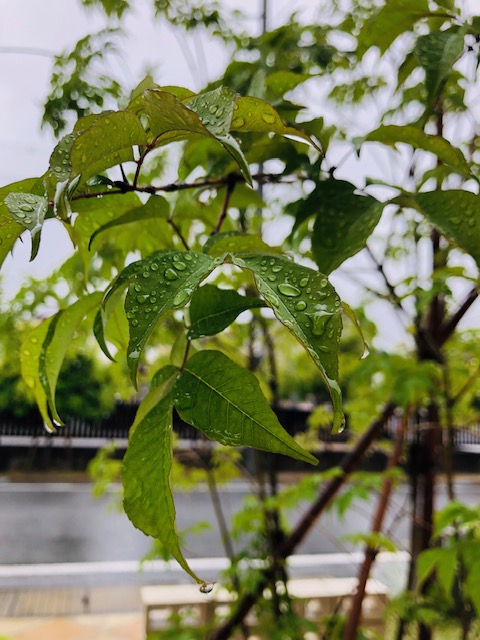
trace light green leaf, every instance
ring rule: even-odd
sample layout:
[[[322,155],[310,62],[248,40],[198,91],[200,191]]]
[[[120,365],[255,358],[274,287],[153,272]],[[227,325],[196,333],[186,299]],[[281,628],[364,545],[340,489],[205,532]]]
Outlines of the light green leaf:
[[[43,345],[54,317],[52,316],[44,321],[28,333],[21,345],[20,356],[21,373],[26,385],[32,390],[35,400],[44,421],[46,428],[51,432],[55,432],[56,430],[50,418],[48,411],[47,395],[40,379],[39,374],[40,358],[42,357]]]
[[[425,81],[428,97],[428,102],[429,106],[433,106],[446,78],[454,65],[464,50],[465,29],[456,27],[445,30],[431,33],[419,37],[416,42],[415,51],[418,61],[425,70]]]
[[[149,392],[141,402],[137,410],[134,421],[130,429],[129,436],[131,438],[137,426],[157,404],[171,392],[174,383],[180,371],[179,368],[173,365],[166,365],[156,372],[151,381]]]
[[[115,358],[111,354],[108,347],[106,342],[105,335],[106,321],[104,322],[104,316],[101,308],[97,313],[95,317],[93,328],[94,335],[97,341],[97,342],[105,356],[113,362],[115,362]]]
[[[454,548],[443,548],[442,560],[438,563],[437,572],[438,581],[447,596],[451,595],[452,590],[457,570],[457,549],[453,547]]]
[[[72,145],[70,155],[73,175],[82,174],[83,180],[108,168],[132,158],[132,147],[136,145],[147,145],[148,137],[136,115],[128,111],[110,113],[102,116],[95,120],[93,124],[76,138]]]
[[[111,220],[97,229],[95,231],[91,237],[89,243],[89,249],[90,249],[96,236],[106,230],[123,225],[150,219],[168,219],[170,203],[163,197],[158,195],[152,195],[144,205],[133,209],[113,220]]]
[[[240,313],[248,309],[265,307],[265,303],[261,299],[239,295],[236,291],[221,289],[213,285],[208,284],[197,289],[193,295],[190,306],[190,317],[191,327],[187,335],[191,340],[206,336],[212,336],[222,331],[232,323]]]
[[[229,88],[220,86],[214,90],[197,95],[186,102],[186,105],[198,115],[203,124],[207,127],[210,132],[216,136],[226,136],[230,131],[234,108],[235,101],[237,94]]]
[[[95,292],[80,299],[68,308],[55,314],[54,319],[50,325],[50,330],[47,334],[43,343],[38,366],[38,377],[44,388],[52,417],[55,422],[63,424],[56,408],[55,397],[56,386],[61,367],[74,333],[85,316],[100,304],[102,296],[101,292]],[[45,421],[54,429],[52,421],[44,417]]]
[[[266,76],[265,83],[267,88],[275,94],[280,96],[293,89],[313,77],[309,74],[292,72],[293,71],[280,70],[282,71],[276,71]]]
[[[210,236],[203,248],[203,252],[215,257],[223,255],[228,252],[243,253],[283,253],[282,248],[272,247],[268,245],[257,235],[251,235],[234,231],[215,234]]]
[[[357,52],[360,57],[371,47],[377,47],[381,54],[385,53],[396,39],[400,35],[406,31],[410,31],[418,20],[430,13],[427,0],[401,0],[387,1],[364,24],[358,36],[358,45]]]
[[[176,516],[170,481],[172,454],[171,436],[172,432],[172,402],[171,395],[167,394],[138,423],[132,434],[122,467],[122,479],[124,490],[124,506],[126,514],[134,525],[146,534],[158,539],[186,572],[198,583],[203,582],[190,568],[181,551],[175,522]]]
[[[29,193],[14,193],[10,192],[4,199],[4,203],[17,223],[21,225],[30,232],[32,240],[31,257],[31,261],[36,257],[39,248],[41,231],[46,214],[48,210],[48,201],[45,197]]]
[[[318,461],[310,454],[299,446],[291,436],[283,429],[262,393],[257,378],[250,372],[236,364],[221,352],[206,350],[197,353],[189,359],[184,368],[177,378],[172,392],[175,406],[182,419],[204,432],[206,436],[225,445],[236,446],[248,446],[289,456],[315,465]]]
[[[420,554],[417,560],[417,580],[419,585],[424,583],[443,560],[444,549],[438,548],[433,549],[427,549]]]
[[[234,114],[231,126],[232,131],[245,132],[270,133],[275,133],[286,136],[291,136],[299,139],[317,148],[319,147],[308,134],[295,127],[285,125],[277,111],[268,103],[258,98],[252,97],[238,97],[235,103],[235,107]]]
[[[50,171],[60,183],[69,179],[71,174],[72,166],[70,158],[70,154],[72,146],[81,133],[77,131],[63,137],[56,146],[50,157],[49,168]]]
[[[364,139],[366,141],[375,141],[395,147],[397,143],[404,143],[410,145],[416,149],[421,149],[434,154],[446,165],[451,168],[466,176],[470,176],[471,174],[468,164],[462,152],[459,148],[454,146],[444,138],[440,136],[426,134],[423,130],[413,126],[407,126],[385,125],[369,133]]]
[[[219,263],[221,259],[215,260],[204,254],[167,250],[157,252],[138,262],[125,301],[125,310],[129,324],[130,338],[128,347],[127,360],[133,382],[135,383],[139,359],[143,348],[160,317],[170,310],[179,309],[185,306],[200,283]]]
[[[212,131],[204,124],[197,113],[185,105],[172,94],[164,91],[148,90],[143,95],[143,107],[149,119],[151,132],[156,138],[156,146],[187,138],[192,134],[196,134],[209,137],[216,140],[222,144],[226,150],[235,160],[239,165],[247,181],[251,184],[251,178],[248,165],[237,142],[228,132],[221,133],[215,133],[219,128],[212,124]],[[219,120],[223,123],[223,114]]]
[[[343,428],[344,420],[340,387],[338,381],[338,351],[342,327],[341,310],[341,302],[333,287],[324,275],[306,267],[294,263],[286,258],[277,256],[248,256],[234,255],[231,260],[238,266],[253,271],[257,287],[261,295],[272,309],[277,318],[286,326],[305,347],[317,365],[330,392],[333,408],[333,430],[338,431]]]
[[[480,267],[480,196],[464,190],[448,190],[444,191],[435,191],[420,193],[410,196],[400,196],[392,202],[415,208],[420,212],[442,233],[449,239],[470,254]]]
[[[308,199],[310,209],[316,213],[316,218],[312,235],[312,250],[317,264],[321,272],[328,274],[338,267],[348,258],[353,256],[365,247],[367,240],[380,220],[384,205],[371,196],[361,196],[355,194],[355,186],[348,182],[334,179],[329,179],[319,183],[314,191]]]
[[[362,328],[355,313],[348,303],[342,300],[342,308],[343,312],[350,320],[357,331],[358,334],[361,341],[363,350],[362,349],[361,359],[365,358],[369,352],[369,348],[367,344],[363,333]]]

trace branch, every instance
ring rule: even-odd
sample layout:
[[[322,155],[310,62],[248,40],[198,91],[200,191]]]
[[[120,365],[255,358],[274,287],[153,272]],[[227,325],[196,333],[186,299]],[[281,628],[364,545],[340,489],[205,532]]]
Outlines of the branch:
[[[173,229],[178,236],[184,247],[186,251],[187,251],[191,250],[187,242],[180,229],[177,225],[170,216],[167,220],[167,222]]]
[[[471,306],[477,298],[479,294],[477,287],[474,287],[468,294],[461,305],[453,315],[445,320],[438,332],[438,341],[440,347],[452,336],[459,323]]]
[[[221,227],[223,223],[226,218],[231,197],[235,188],[237,181],[235,178],[235,174],[229,174],[227,177],[226,188],[226,192],[223,204],[222,209],[216,223],[215,227],[211,233],[212,236],[220,232]]]
[[[382,413],[361,436],[352,450],[344,457],[340,467],[342,473],[331,480],[314,502],[293,531],[285,540],[278,550],[278,558],[285,559],[292,554],[297,545],[302,541],[317,519],[324,511],[349,476],[356,468],[371,444],[380,433],[385,423],[392,415],[395,408],[394,403],[388,403]],[[272,568],[268,567],[264,570],[262,578],[258,580],[254,589],[243,596],[232,616],[210,635],[210,640],[227,640],[233,631],[243,620],[261,596],[271,577]]]
[[[389,297],[392,303],[404,314],[408,315],[407,312],[403,306],[399,297],[395,290],[395,288],[386,275],[382,263],[378,261],[371,250],[367,244],[366,249],[378,272],[381,276],[389,293]]]

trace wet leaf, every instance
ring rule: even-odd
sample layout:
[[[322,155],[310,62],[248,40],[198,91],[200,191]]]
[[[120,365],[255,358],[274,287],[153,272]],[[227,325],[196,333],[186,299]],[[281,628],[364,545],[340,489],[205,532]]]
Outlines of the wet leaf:
[[[212,133],[216,136],[226,136],[230,131],[234,108],[235,101],[237,94],[229,88],[221,86],[214,90],[196,96],[188,100],[187,106],[197,114],[202,122],[208,129]]]
[[[152,195],[144,205],[137,207],[99,227],[92,235],[89,242],[89,249],[90,249],[97,235],[107,230],[115,227],[150,219],[162,219],[166,220],[168,218],[170,206],[168,202],[164,197],[156,195]]]
[[[318,146],[311,137],[300,129],[291,126],[285,125],[275,108],[265,101],[258,98],[250,97],[238,97],[235,103],[233,119],[231,125],[232,131],[245,132],[270,133],[275,133],[286,136],[291,136],[299,139],[317,148]]]
[[[455,63],[463,52],[464,48],[465,30],[461,28],[454,27],[446,30],[430,33],[419,37],[416,42],[415,47],[415,53],[420,64],[425,70],[425,81],[428,97],[428,102],[429,106],[433,106],[447,76]]]
[[[435,191],[420,193],[410,196],[401,196],[392,202],[413,207],[419,211],[442,233],[455,244],[462,248],[474,258],[478,266],[480,266],[480,196],[464,190],[448,190],[444,191]]]
[[[459,148],[455,147],[443,137],[427,134],[422,130],[413,126],[407,126],[385,125],[369,133],[364,139],[366,141],[377,141],[391,146],[396,147],[397,143],[404,143],[410,145],[414,148],[430,152],[436,155],[444,164],[453,169],[466,176],[470,176],[471,174],[468,164],[462,152]]]
[[[14,193],[10,192],[4,199],[4,203],[17,223],[21,225],[26,229],[30,231],[32,241],[31,256],[31,261],[36,257],[39,248],[41,231],[46,214],[48,210],[48,201],[45,197],[29,193]]]
[[[257,235],[251,235],[234,231],[215,234],[210,236],[203,248],[203,252],[213,256],[221,256],[229,252],[244,253],[284,253],[281,248],[272,247],[268,245]]]
[[[183,370],[177,378],[172,392],[176,409],[183,420],[204,432],[206,436],[225,445],[236,446],[249,446],[259,449],[285,455],[317,465],[317,460],[295,442],[282,427],[261,391],[257,378],[250,372],[236,364],[220,351],[206,350],[197,353],[189,359]]]
[[[294,263],[286,258],[277,256],[247,256],[235,255],[232,262],[238,266],[253,271],[257,287],[261,295],[272,309],[277,318],[286,326],[305,347],[317,365],[329,390],[333,406],[333,428],[337,432],[343,428],[344,420],[340,387],[338,381],[338,351],[342,327],[341,310],[341,301],[326,276],[311,269]]]
[[[339,266],[348,258],[353,256],[365,247],[367,240],[379,222],[384,205],[371,196],[363,196],[355,194],[355,186],[345,181],[331,179],[318,183],[315,190],[308,199],[308,206],[317,214],[312,235],[312,250],[320,272],[328,274]]]
[[[124,507],[127,515],[133,524],[147,535],[159,539],[168,551],[188,574],[199,584],[203,582],[190,568],[181,551],[175,524],[176,516],[170,481],[172,458],[172,413],[173,405],[171,395],[167,393],[138,423],[132,434],[122,467],[122,479],[124,490]]]
[[[128,111],[110,113],[99,117],[93,124],[76,138],[71,148],[70,155],[72,167],[72,175],[82,174],[82,179],[85,180],[89,177],[99,173],[110,167],[133,158],[132,147],[138,145],[147,145],[148,137],[139,120],[134,114]]]
[[[132,380],[135,384],[139,359],[143,348],[160,317],[170,310],[183,308],[190,299],[194,291],[200,283],[220,262],[200,253],[165,250],[157,252],[138,262],[127,292],[125,303],[125,310],[129,324],[130,338],[128,347],[127,360]]]
[[[212,336],[222,331],[232,323],[240,313],[248,309],[265,307],[265,303],[261,299],[239,295],[236,291],[221,289],[213,285],[208,284],[197,289],[193,295],[190,306],[190,317],[191,327],[187,335],[191,340],[206,336]]]
[[[5,198],[11,193],[32,193],[41,194],[43,190],[41,179],[37,178],[31,178],[8,185],[0,189],[0,266],[2,265],[6,257],[13,247],[16,241],[24,231],[24,226],[18,223],[13,216],[5,203]]]

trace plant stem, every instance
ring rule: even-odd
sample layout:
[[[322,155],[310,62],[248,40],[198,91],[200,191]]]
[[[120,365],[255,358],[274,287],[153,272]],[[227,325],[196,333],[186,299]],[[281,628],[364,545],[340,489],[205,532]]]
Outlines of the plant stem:
[[[235,174],[230,174],[227,178],[225,198],[223,204],[222,209],[216,223],[215,227],[211,233],[212,236],[220,232],[223,223],[227,216],[229,204],[232,195],[236,185]]]

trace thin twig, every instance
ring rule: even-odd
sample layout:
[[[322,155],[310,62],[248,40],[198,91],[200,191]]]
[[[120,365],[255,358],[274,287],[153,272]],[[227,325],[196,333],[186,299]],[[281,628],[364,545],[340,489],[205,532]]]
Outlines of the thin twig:
[[[182,243],[187,252],[188,251],[191,250],[187,242],[180,229],[174,221],[173,218],[169,217],[166,222],[170,225],[177,235]]]
[[[221,227],[227,216],[228,210],[229,205],[231,197],[235,188],[236,183],[235,174],[230,174],[227,178],[225,198],[223,204],[222,209],[218,218],[215,226],[210,235],[214,235],[220,232]]]

